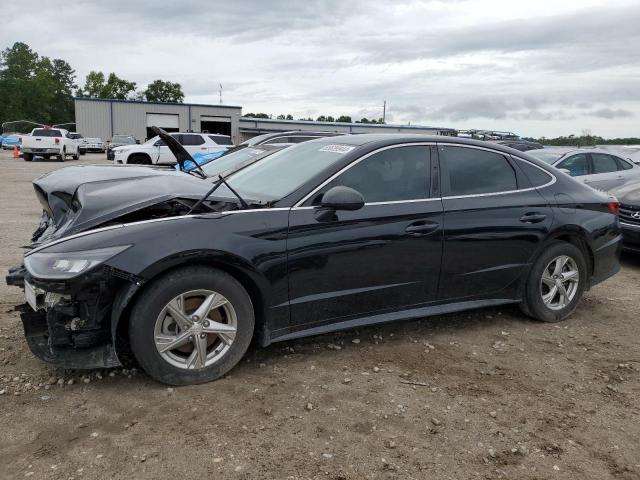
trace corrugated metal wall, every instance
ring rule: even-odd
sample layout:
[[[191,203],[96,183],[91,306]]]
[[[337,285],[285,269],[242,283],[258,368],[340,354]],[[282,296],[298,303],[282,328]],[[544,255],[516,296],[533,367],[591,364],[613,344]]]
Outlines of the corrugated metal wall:
[[[105,140],[109,140],[113,134],[131,134],[142,142],[146,139],[147,113],[179,114],[180,131],[200,131],[200,115],[227,117],[231,120],[231,136],[234,143],[239,143],[239,121],[241,114],[241,108],[237,107],[212,105],[168,104],[141,102],[114,101],[97,99],[89,99],[75,98],[76,126],[77,131],[86,137],[99,137]]]
[[[240,119],[240,142],[244,141],[257,135],[268,133],[299,130],[304,131],[322,131],[348,133],[356,134],[369,133],[394,133],[440,135],[450,135],[455,131],[449,128],[432,127],[415,125],[366,124],[358,123],[323,122],[265,119],[247,118],[245,117]]]

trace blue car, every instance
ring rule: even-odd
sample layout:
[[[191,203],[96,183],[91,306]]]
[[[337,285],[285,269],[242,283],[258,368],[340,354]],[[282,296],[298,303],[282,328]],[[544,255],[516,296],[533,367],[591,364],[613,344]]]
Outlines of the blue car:
[[[198,166],[199,165],[203,165],[208,163],[218,158],[226,152],[223,150],[204,154],[196,153],[192,155],[193,161],[187,159],[184,163],[184,168],[181,169],[179,164],[175,165],[175,169],[179,171],[190,171],[196,168],[196,162]]]
[[[9,149],[13,149],[14,146],[18,146],[19,149],[21,147],[20,142],[19,140],[20,136],[16,134],[12,134],[7,136],[3,136],[2,141],[2,149],[9,150]]]

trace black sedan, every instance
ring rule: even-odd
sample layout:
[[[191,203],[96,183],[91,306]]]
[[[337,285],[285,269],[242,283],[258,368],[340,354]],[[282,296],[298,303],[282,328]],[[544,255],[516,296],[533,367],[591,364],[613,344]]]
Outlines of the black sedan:
[[[460,138],[389,135],[361,135],[317,139],[285,149],[226,178],[209,179],[211,189],[190,205],[188,214],[108,225],[58,239],[26,253],[25,297],[22,316],[29,347],[42,360],[70,368],[118,366],[128,347],[149,376],[168,384],[189,384],[214,380],[229,371],[242,357],[254,337],[261,344],[379,323],[495,305],[519,304],[525,314],[540,321],[557,322],[572,314],[585,290],[617,273],[620,236],[617,201],[514,149]]]
[[[610,191],[620,201],[620,220],[623,237],[622,248],[628,251],[640,254],[640,184],[636,183],[631,183]]]

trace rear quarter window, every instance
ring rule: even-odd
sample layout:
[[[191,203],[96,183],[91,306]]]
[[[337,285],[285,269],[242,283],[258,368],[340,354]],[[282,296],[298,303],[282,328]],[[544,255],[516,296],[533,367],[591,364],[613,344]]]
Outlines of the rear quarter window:
[[[516,160],[520,168],[524,173],[527,178],[531,183],[533,187],[539,187],[544,185],[552,181],[553,177],[551,175],[540,168],[528,162],[520,160]]]

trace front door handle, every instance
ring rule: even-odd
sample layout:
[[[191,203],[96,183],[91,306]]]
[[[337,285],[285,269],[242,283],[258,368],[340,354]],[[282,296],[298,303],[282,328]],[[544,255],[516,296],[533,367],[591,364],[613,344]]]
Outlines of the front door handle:
[[[520,221],[524,223],[539,223],[545,220],[547,216],[544,214],[533,212],[526,214],[520,218]]]
[[[420,236],[427,235],[435,231],[439,228],[439,224],[435,222],[422,220],[415,222],[406,227],[405,232],[412,236]]]

